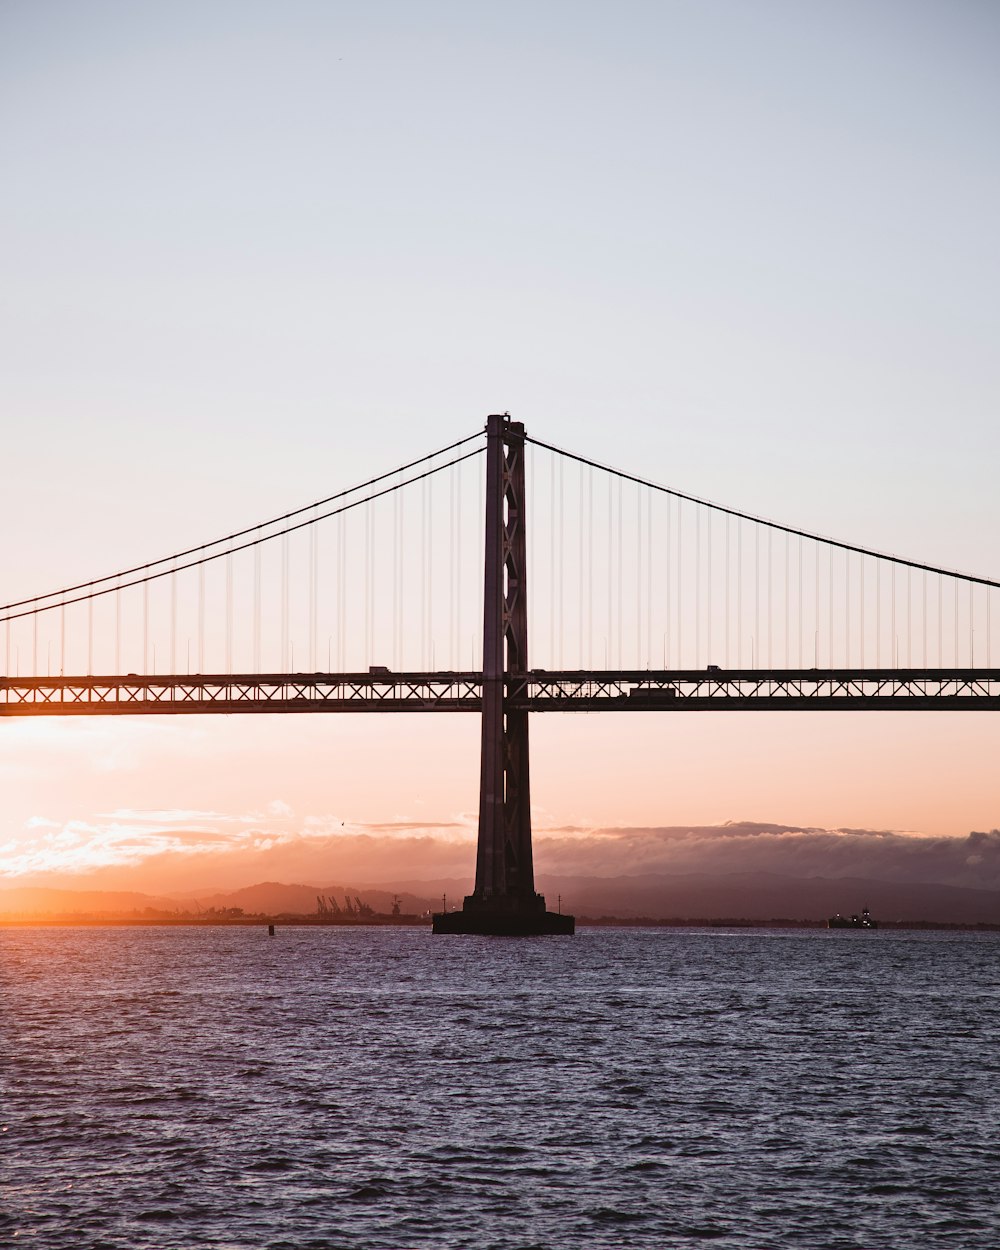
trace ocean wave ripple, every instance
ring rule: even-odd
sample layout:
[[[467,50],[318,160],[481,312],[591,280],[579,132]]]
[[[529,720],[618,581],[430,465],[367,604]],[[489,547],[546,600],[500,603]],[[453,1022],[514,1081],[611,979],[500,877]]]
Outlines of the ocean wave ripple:
[[[497,939],[434,937],[424,930],[280,929],[272,941],[258,928],[24,929],[0,931],[0,1244],[79,1250],[259,1250],[632,1247],[789,1247],[986,1250],[1000,1244],[995,1182],[1000,1170],[1000,940],[990,934],[687,930],[582,930],[575,938]]]

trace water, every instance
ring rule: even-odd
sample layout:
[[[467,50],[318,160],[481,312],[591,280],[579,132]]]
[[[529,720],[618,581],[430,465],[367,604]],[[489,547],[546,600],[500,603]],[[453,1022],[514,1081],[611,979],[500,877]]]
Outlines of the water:
[[[780,1247],[985,1250],[1000,1245],[995,1185],[1000,1171],[1000,940],[994,935],[794,931],[584,930],[575,937],[513,940],[433,937],[425,930],[280,929],[272,941],[261,928],[119,929],[0,931],[2,1114],[0,1141],[0,1244],[97,1249],[499,1247]]]

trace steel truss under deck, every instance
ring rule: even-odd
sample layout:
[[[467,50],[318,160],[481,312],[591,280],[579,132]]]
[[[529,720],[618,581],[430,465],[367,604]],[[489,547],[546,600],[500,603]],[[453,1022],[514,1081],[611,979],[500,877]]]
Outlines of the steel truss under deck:
[[[1000,711],[1000,669],[809,670],[646,671],[533,671],[506,678],[504,705],[519,712],[668,711],[990,710]],[[0,716],[202,714],[324,712],[481,712],[483,679],[480,672],[446,673],[213,675],[94,677],[0,678]]]

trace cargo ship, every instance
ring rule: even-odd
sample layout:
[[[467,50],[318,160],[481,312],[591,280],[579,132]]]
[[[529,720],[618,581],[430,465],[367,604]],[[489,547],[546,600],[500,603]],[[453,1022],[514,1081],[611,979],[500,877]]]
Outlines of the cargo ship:
[[[878,929],[878,921],[872,918],[868,908],[864,908],[860,915],[854,914],[849,917],[845,917],[838,913],[827,920],[828,928],[835,929],[845,928],[850,929],[867,929],[871,930]]]

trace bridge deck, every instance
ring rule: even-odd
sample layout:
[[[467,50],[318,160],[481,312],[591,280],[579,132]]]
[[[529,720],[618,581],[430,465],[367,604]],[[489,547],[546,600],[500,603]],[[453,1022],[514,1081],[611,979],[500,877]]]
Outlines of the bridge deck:
[[[606,711],[891,710],[1000,710],[1000,669],[925,669],[763,670],[713,671],[534,671],[522,677],[508,678],[508,700],[512,707],[536,712]],[[0,716],[199,714],[343,712],[480,712],[483,676],[478,672],[434,673],[103,676],[0,678]]]

